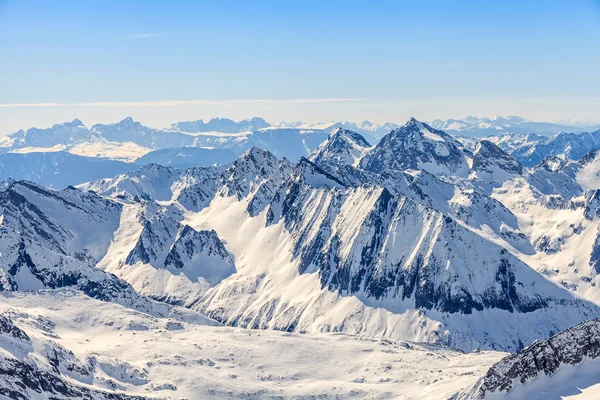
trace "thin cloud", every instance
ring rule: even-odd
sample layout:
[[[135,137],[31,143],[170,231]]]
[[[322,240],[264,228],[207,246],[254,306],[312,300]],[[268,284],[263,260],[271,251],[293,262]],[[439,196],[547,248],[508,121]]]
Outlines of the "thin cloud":
[[[89,102],[67,103],[48,102],[42,103],[0,103],[0,108],[41,108],[64,107],[165,107],[188,106],[217,106],[228,105],[251,104],[303,104],[324,103],[351,102],[366,101],[370,99],[366,98],[314,98],[312,99],[254,99],[222,100],[177,100],[155,101],[105,102]]]
[[[441,67],[444,68],[454,68],[462,66],[463,65],[459,62],[453,62],[449,63],[441,64]]]
[[[136,34],[130,34],[126,35],[127,37],[137,39],[142,39],[160,36],[163,34],[159,33],[138,33]]]

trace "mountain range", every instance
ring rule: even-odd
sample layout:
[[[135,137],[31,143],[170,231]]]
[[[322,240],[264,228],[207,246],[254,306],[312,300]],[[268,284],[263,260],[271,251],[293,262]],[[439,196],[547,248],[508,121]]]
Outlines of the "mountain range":
[[[373,144],[358,132],[339,126],[330,132],[300,128],[263,128],[251,133],[194,134],[153,130],[128,119],[116,124],[85,128],[79,121],[50,128],[51,132],[32,130],[9,137],[4,157],[73,157],[88,174],[101,173],[67,150],[92,141],[119,146],[118,138],[154,150],[141,158],[156,157],[157,163],[135,163],[103,159],[116,165],[86,182],[56,190],[39,183],[50,175],[32,175],[38,182],[8,178],[0,186],[0,373],[0,396],[20,399],[86,397],[92,399],[234,397],[386,397],[418,396],[428,393],[431,398],[531,398],[550,387],[554,396],[576,394],[572,384],[559,379],[573,367],[585,372],[585,388],[599,383],[595,334],[600,311],[600,152],[593,150],[573,160],[552,153],[531,168],[495,137],[469,142],[413,118]],[[310,373],[289,362],[286,346],[308,351],[316,367]],[[214,142],[221,138],[222,161],[205,146],[187,146],[182,140]],[[63,145],[61,151],[16,153],[12,150]],[[60,186],[70,179],[70,170],[59,168]],[[338,367],[322,366],[330,358]],[[30,173],[7,163],[17,173]],[[199,376],[200,386],[186,375]]]
[[[437,119],[431,122],[431,126],[437,129],[443,130],[449,134],[476,137],[482,137],[499,135],[504,134],[536,134],[549,136],[563,132],[568,133],[580,133],[600,129],[600,121],[565,121],[561,123],[539,122],[529,120],[515,116],[484,118],[470,116],[463,119],[449,119],[445,120]]]
[[[180,168],[228,163],[254,146],[268,150],[275,155],[290,160],[311,156],[326,140],[332,131],[339,129],[355,132],[363,137],[366,143],[376,144],[391,132],[402,127],[393,123],[377,124],[366,121],[361,123],[337,122],[319,124],[283,123],[272,125],[257,117],[237,122],[223,118],[216,118],[206,122],[202,120],[176,123],[165,130],[150,128],[128,118],[113,124],[97,124],[88,129],[80,120],[55,125],[46,129],[31,128],[0,138],[0,178],[28,179],[51,187],[60,188],[135,170],[140,166],[153,163]],[[579,133],[552,133],[563,128],[578,132],[583,128],[555,124],[531,122],[516,117],[485,119],[470,117],[464,120],[434,121],[431,127],[437,131],[454,133],[461,150],[472,151],[480,139],[473,137],[483,134],[475,130],[483,126],[495,134],[486,138],[514,156],[526,167],[534,167],[550,155],[577,160],[600,146],[600,130]],[[515,132],[542,132],[524,134]]]

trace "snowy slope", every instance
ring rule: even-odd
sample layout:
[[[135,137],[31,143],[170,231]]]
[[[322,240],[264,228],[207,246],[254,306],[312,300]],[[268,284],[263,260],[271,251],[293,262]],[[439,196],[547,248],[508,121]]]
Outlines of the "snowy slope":
[[[354,132],[335,130],[310,160],[302,158],[295,164],[254,146],[228,165],[182,169],[149,165],[132,172],[56,192],[27,182],[3,182],[0,240],[2,284],[13,291],[69,288],[79,290],[91,297],[125,306],[131,312],[144,311],[160,319],[184,312],[173,305],[191,307],[184,319],[204,320],[197,311],[227,325],[302,333],[315,337],[338,332],[371,340],[409,341],[449,346],[466,351],[489,348],[515,352],[540,339],[600,315],[600,249],[600,189],[592,178],[600,167],[594,152],[577,162],[549,156],[536,168],[528,169],[491,141],[481,141],[470,152],[446,134],[413,120],[373,147]]]
[[[28,338],[16,339],[11,332],[0,329],[0,370],[9,363],[20,363],[31,366],[32,375],[69,383],[66,389],[95,390],[92,399],[105,399],[97,392],[110,393],[112,400],[126,399],[125,395],[172,399],[229,398],[259,399],[266,398],[315,398],[326,399],[345,398],[444,399],[464,387],[471,384],[506,353],[486,352],[466,354],[450,349],[386,340],[380,341],[339,334],[306,335],[212,326],[200,323],[178,321],[168,318],[156,318],[112,304],[99,302],[72,291],[41,291],[29,293],[0,294],[0,319],[11,331]],[[45,394],[39,394],[40,386],[26,392],[2,374],[0,389],[9,385],[27,398],[38,392],[34,398],[48,399],[51,391],[45,386]]]
[[[143,155],[135,160],[136,164],[140,165],[155,164],[177,168],[190,168],[204,166],[208,166],[216,164],[224,164],[233,161],[236,157],[236,153],[228,149],[191,147],[175,147],[165,149],[155,150]]]
[[[580,167],[576,173],[575,180],[581,186],[583,190],[594,189],[600,188],[600,151],[594,150],[584,156],[579,163]]]
[[[129,282],[137,292],[161,301],[177,305],[189,305],[204,295],[208,289],[236,272],[234,262],[215,231],[195,230],[189,226],[181,223],[182,215],[172,207],[163,208],[151,202],[146,202],[141,205],[129,205],[124,207],[119,227],[114,236],[105,256],[97,263],[99,267]]]
[[[346,202],[349,214],[339,214],[339,207],[327,212],[327,206],[318,205],[319,216],[315,224],[333,214],[340,225],[350,224],[344,233],[328,234],[329,224],[318,230],[302,230],[293,235],[316,244],[343,243],[356,235],[358,243],[343,250],[325,252],[318,247],[295,243],[281,223],[267,227],[263,218],[245,219],[243,205],[237,205],[226,199],[220,200],[186,222],[193,226],[215,229],[225,240],[235,258],[238,273],[212,289],[199,305],[201,310],[226,323],[250,327],[313,332],[338,330],[370,336],[443,343],[466,349],[497,346],[506,349],[515,349],[539,336],[545,336],[560,325],[568,326],[578,319],[586,319],[586,315],[574,315],[588,307],[581,304],[572,309],[567,300],[570,296],[523,266],[522,273],[530,274],[528,278],[517,273],[520,263],[506,254],[507,262],[514,262],[516,279],[527,288],[525,279],[532,279],[536,290],[550,290],[540,298],[551,296],[537,305],[526,300],[511,300],[503,307],[501,297],[476,297],[473,285],[480,285],[482,294],[494,289],[494,285],[512,285],[510,280],[494,282],[502,272],[485,263],[481,270],[488,271],[487,278],[480,274],[480,283],[471,281],[465,269],[468,289],[461,289],[460,276],[454,277],[462,267],[454,264],[449,272],[432,281],[438,267],[433,255],[421,261],[418,248],[414,250],[414,263],[409,263],[403,283],[402,266],[392,267],[403,256],[385,251],[396,231],[407,231],[402,226],[392,229],[389,238],[359,234],[361,219],[354,214],[350,205],[361,197],[351,197]],[[324,261],[366,252],[369,257],[369,241],[376,239],[388,243],[373,262],[382,265],[371,272],[370,265],[361,268],[357,259],[355,266],[330,264],[331,272]],[[436,220],[433,213],[429,228],[414,240],[426,240],[445,219]],[[324,190],[305,194],[314,198],[315,206],[331,196]],[[493,245],[487,243],[481,253],[474,253],[473,258],[492,254]],[[411,292],[412,279],[423,280],[424,288]],[[395,242],[394,249],[411,252],[411,248]],[[424,245],[424,254],[428,254],[433,243]],[[227,210],[227,219],[215,217]],[[564,298],[553,305],[552,296]],[[518,333],[507,326],[522,326]],[[511,307],[523,307],[523,315]],[[360,277],[372,283],[367,288]],[[311,255],[317,256],[319,261],[311,262]],[[420,262],[425,264],[423,272],[419,272]],[[399,214],[396,218],[399,222],[406,218]],[[406,224],[414,224],[415,214]],[[502,311],[509,303],[512,311]],[[484,246],[480,241],[469,246]],[[383,265],[389,265],[390,271],[383,270]],[[462,231],[457,226],[448,229]],[[398,277],[387,278],[396,272]],[[309,223],[300,219],[299,224]],[[365,212],[370,210],[367,202]]]
[[[356,182],[349,184],[326,172],[307,160],[301,160],[294,168],[265,151],[254,148],[222,171],[214,187],[203,184],[199,201],[187,206],[173,190],[152,195],[155,185],[163,189],[175,186],[187,190],[185,182],[179,181],[177,170],[168,171],[169,179],[157,178],[151,172],[88,185],[101,193],[131,198],[141,193],[149,200],[156,198],[177,215],[167,230],[175,232],[178,223],[199,230],[214,230],[234,259],[237,272],[216,285],[194,303],[194,307],[228,324],[309,332],[338,330],[370,336],[435,342],[467,349],[491,347],[516,350],[541,336],[545,336],[596,315],[596,306],[584,302],[532,270],[524,261],[535,261],[545,239],[530,240],[518,216],[483,192],[445,182],[424,171],[374,174],[357,170]],[[520,165],[493,146],[495,156],[488,164],[477,160],[480,172],[492,166],[507,173],[507,182],[530,179],[510,171]],[[143,293],[150,294],[154,285],[143,284],[148,262],[145,268],[136,267],[129,276],[118,274]],[[122,186],[121,192],[110,189],[133,178],[138,181],[134,187]],[[514,322],[524,328],[517,332],[506,329]],[[170,238],[161,245],[163,257],[171,243]],[[489,154],[480,149],[474,156],[482,158]],[[413,329],[414,319],[422,324],[419,329]]]
[[[497,363],[472,387],[465,389],[454,398],[459,399],[495,399],[580,398],[583,391],[586,396],[599,396],[600,392],[596,386],[599,382],[600,363],[598,359],[600,355],[600,321],[592,320],[568,329],[546,340],[540,340],[516,354],[508,356]]]
[[[23,291],[43,289],[75,288],[96,299],[119,304],[157,316],[180,314],[186,318],[206,319],[196,313],[176,309],[166,304],[156,302],[142,296],[124,281],[97,268],[96,264],[106,255],[114,231],[118,229],[122,205],[92,193],[82,192],[74,188],[57,191],[47,189],[29,182],[11,182],[0,194],[0,289],[4,291]]]

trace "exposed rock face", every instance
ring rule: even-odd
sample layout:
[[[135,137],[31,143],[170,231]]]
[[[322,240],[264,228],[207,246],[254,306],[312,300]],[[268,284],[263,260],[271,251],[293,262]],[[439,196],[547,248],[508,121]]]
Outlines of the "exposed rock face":
[[[72,187],[59,191],[51,190],[29,182],[13,182],[0,193],[0,290],[20,291],[27,290],[70,288],[80,290],[92,298],[116,303],[152,314],[163,315],[170,313],[172,308],[164,304],[157,303],[140,295],[125,281],[96,267],[97,263],[103,258],[111,242],[114,232],[119,226],[122,205],[92,192],[83,192]]]
[[[486,140],[481,140],[476,146],[473,155],[472,169],[477,175],[481,179],[488,181],[502,181],[516,175],[523,175],[523,166],[514,157],[503,151],[497,146],[491,142]]]
[[[0,348],[4,351],[0,355],[0,396],[16,400],[28,400],[37,394],[43,398],[70,399],[75,398],[95,400],[142,400],[144,397],[123,394],[92,389],[73,383],[73,379],[66,378],[76,376],[92,380],[94,360],[82,361],[76,358],[73,353],[52,341],[45,342],[41,351],[44,358],[28,357],[27,353],[33,350],[33,344],[29,336],[20,328],[14,324],[10,318],[0,314]]]
[[[514,312],[530,312],[563,298],[563,294],[553,293],[553,286],[538,282],[527,266],[504,250],[482,240],[449,218],[434,210],[417,204],[403,196],[393,196],[387,189],[373,188],[360,188],[349,190],[325,190],[319,201],[320,215],[317,219],[310,210],[318,205],[311,201],[311,189],[300,184],[291,186],[284,200],[283,217],[287,228],[297,240],[293,252],[300,260],[300,273],[318,270],[323,287],[349,294],[361,294],[380,300],[393,298],[400,302],[409,299],[416,308],[429,309],[452,313],[470,313],[488,308],[496,308]],[[467,254],[479,261],[473,265],[462,257]]]
[[[249,194],[260,190],[264,191],[268,191],[267,187],[260,189],[265,181],[273,181],[269,186],[270,189],[284,181],[289,175],[291,171],[291,167],[287,160],[279,160],[270,152],[253,147],[237,159],[230,168],[225,171],[221,177],[221,183],[223,187],[221,194],[228,196],[235,195],[239,200],[245,197]]]
[[[147,210],[129,260],[130,277],[122,276],[137,289],[160,300],[188,305],[230,325],[291,330],[337,330],[373,334],[369,317],[386,326],[388,316],[372,316],[372,310],[386,310],[392,318],[417,309],[423,332],[419,338],[468,350],[481,347],[517,350],[536,339],[598,315],[597,307],[582,300],[538,274],[504,246],[528,254],[559,251],[564,242],[552,236],[531,241],[520,229],[519,219],[499,201],[489,196],[468,176],[455,181],[421,170],[386,170],[377,172],[346,164],[329,170],[303,157],[295,166],[255,147],[227,167],[202,170],[202,174],[147,169],[143,172],[88,186],[106,189],[106,194],[131,199],[131,193],[147,193],[148,199],[136,202]],[[214,230],[241,259],[252,257],[254,247],[268,250],[274,241],[251,244],[255,237],[265,238],[278,229],[278,242],[290,244],[276,261],[268,262],[275,268],[293,268],[280,274],[261,267],[262,261],[229,269],[226,256],[221,257],[221,271],[238,271],[218,283],[195,290],[168,282],[149,289],[152,283],[168,279],[146,269],[143,274],[134,270],[150,266],[173,275],[198,278],[202,267],[193,257],[202,257],[203,232]],[[493,144],[482,143],[473,155],[477,172],[498,171],[531,186],[521,165]],[[501,327],[472,335],[464,326],[478,326],[491,314],[499,313],[523,326],[522,331],[498,334]],[[361,311],[343,310],[335,322],[326,321],[319,315],[342,300],[327,297],[326,293],[356,300]],[[414,121],[410,123],[421,141],[453,146],[453,139],[436,133]],[[298,275],[314,281],[310,294],[295,299],[293,307],[284,296],[292,291]],[[220,223],[226,208],[228,220],[253,229],[242,236]],[[333,144],[349,135],[340,130],[331,136]],[[217,242],[207,248],[220,255]],[[160,195],[161,201],[155,204],[151,197]],[[334,163],[346,159],[333,157]]]
[[[183,270],[197,278],[205,279],[212,287],[235,272],[234,260],[228,252],[214,230],[206,230],[196,231],[188,225],[185,225],[174,242],[165,260],[165,267]]]
[[[538,165],[549,156],[557,156],[568,159],[576,160],[580,159],[589,152],[600,147],[600,130],[595,130],[591,132],[575,133],[568,133],[560,132],[553,136],[548,136],[532,134],[522,135],[524,134],[496,136],[490,139],[500,145],[503,149],[512,155],[526,167],[532,167]]]
[[[491,394],[511,391],[516,385],[528,383],[539,375],[551,376],[562,366],[579,364],[585,359],[594,359],[600,357],[600,320],[591,320],[568,329],[548,339],[541,339],[516,354],[508,356],[493,366],[471,391],[463,394],[459,398],[486,398]]]
[[[0,361],[0,394],[14,400],[30,400],[32,392],[41,395],[46,395],[56,399],[67,398],[75,399],[73,398],[96,400],[142,400],[147,398],[139,396],[134,396],[118,393],[105,392],[88,388],[83,386],[75,385],[59,375],[39,370],[34,366],[18,360],[8,358],[2,355]]]
[[[21,329],[15,325],[13,323],[10,319],[0,314],[0,337],[15,340],[22,342],[29,342],[30,340],[27,334]]]
[[[364,137],[358,133],[347,129],[339,128],[335,128],[330,134],[327,140],[321,144],[317,150],[310,156],[310,160],[321,167],[331,172],[337,171],[339,167],[346,165],[356,165],[367,149],[371,147]]]
[[[272,200],[276,193],[276,191],[290,175],[292,171],[292,165],[285,159],[279,160],[270,152],[254,147],[237,159],[232,166],[223,172],[220,179],[221,188],[219,190],[219,194],[225,196],[235,196],[240,200],[250,195],[251,199],[248,204],[247,211],[251,216],[255,216],[262,212],[265,208]]]
[[[468,166],[464,154],[459,148],[460,144],[451,137],[442,131],[437,130],[412,118],[402,127],[395,129],[383,138],[380,143],[361,160],[360,167],[369,171],[377,172],[412,169],[421,169],[436,174],[465,176],[468,172]]]
[[[0,209],[2,213],[2,223],[0,227],[1,246],[0,287],[5,290],[23,290],[48,287],[52,288],[75,285],[88,286],[95,282],[113,279],[93,267],[102,256],[102,246],[107,244],[109,238],[95,237],[93,233],[111,231],[117,226],[121,205],[91,193],[83,193],[71,188],[59,192],[49,190],[29,182],[16,182],[0,193]]]

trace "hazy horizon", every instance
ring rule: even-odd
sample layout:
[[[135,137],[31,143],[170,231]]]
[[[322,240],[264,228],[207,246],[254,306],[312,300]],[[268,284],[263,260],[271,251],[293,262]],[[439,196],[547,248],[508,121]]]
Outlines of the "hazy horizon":
[[[468,117],[485,118],[505,117],[514,116],[523,118],[529,121],[554,123],[582,127],[600,122],[600,118],[582,116],[578,118],[566,113],[564,118],[532,118],[522,114],[506,112],[489,115],[472,113],[464,114],[451,114],[439,116],[427,112],[419,113],[398,113],[396,117],[386,118],[369,118],[359,113],[353,114],[348,118],[342,118],[346,114],[342,112],[336,112],[330,115],[324,114],[324,118],[316,118],[317,113],[297,113],[307,118],[297,118],[293,112],[283,113],[279,116],[271,112],[263,106],[257,108],[257,113],[252,114],[246,110],[219,113],[219,105],[210,107],[212,114],[193,110],[194,106],[147,106],[129,107],[101,106],[107,108],[108,112],[98,113],[94,106],[75,106],[73,111],[69,106],[58,105],[42,107],[33,107],[36,118],[23,120],[37,122],[18,125],[22,118],[17,118],[13,125],[5,119],[0,127],[0,136],[5,136],[22,129],[37,128],[42,129],[77,119],[81,120],[86,127],[90,128],[96,124],[109,124],[118,122],[129,117],[146,126],[157,129],[167,128],[172,124],[178,122],[202,120],[206,122],[214,118],[225,118],[237,121],[258,117],[274,125],[284,122],[290,123],[299,121],[309,124],[315,124],[345,121],[355,123],[366,121],[380,124],[387,123],[403,124],[412,117],[422,121],[445,120],[452,119],[461,120]],[[0,116],[4,110],[12,110],[13,115],[18,112],[20,107],[8,108],[0,108]],[[299,104],[304,107],[327,103],[315,101],[314,103]],[[170,111],[157,114],[149,109],[158,109]],[[234,106],[241,108],[246,107],[243,103]],[[336,115],[342,116],[339,118],[332,118]],[[285,115],[289,118],[280,118]],[[424,119],[423,115],[429,116]]]
[[[225,117],[237,120],[259,115],[271,121],[300,120],[312,123],[328,120],[406,121],[411,115],[423,120],[457,118],[464,116],[518,115],[531,120],[548,121],[598,119],[600,55],[596,52],[600,35],[600,3],[595,0],[506,2],[464,0],[450,3],[378,1],[370,4],[336,2],[240,2],[215,2],[105,1],[92,6],[79,1],[0,0],[0,49],[8,62],[0,64],[0,76],[11,78],[0,82],[0,135],[33,126],[42,127],[79,117],[88,124],[114,122],[128,115],[152,127],[163,127],[175,121]]]

